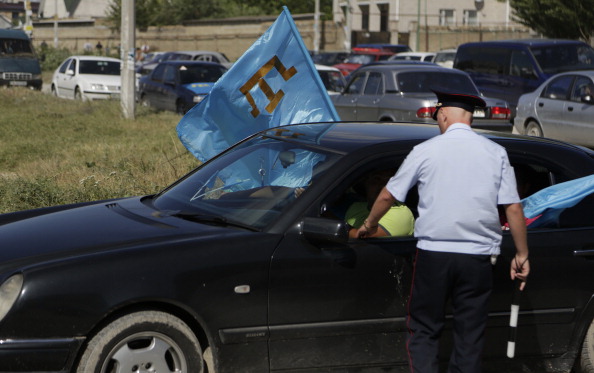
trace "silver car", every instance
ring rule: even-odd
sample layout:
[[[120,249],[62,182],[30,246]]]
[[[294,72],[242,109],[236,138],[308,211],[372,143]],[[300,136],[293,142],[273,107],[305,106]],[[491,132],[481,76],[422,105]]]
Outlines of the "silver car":
[[[546,81],[533,92],[522,95],[518,101],[517,114],[514,120],[514,130],[520,133],[535,136],[552,138],[590,147],[594,147],[594,71],[576,71],[557,74]]]
[[[404,64],[395,62],[389,63],[381,63],[364,66],[353,73],[344,92],[331,98],[341,119],[345,121],[402,121],[424,123],[435,123],[432,117],[437,99],[432,89],[446,87],[450,89],[456,89],[480,96],[488,103],[486,108],[477,108],[474,113],[473,127],[511,132],[510,110],[507,101],[483,97],[467,73],[458,70],[441,67],[434,64],[421,62]]]

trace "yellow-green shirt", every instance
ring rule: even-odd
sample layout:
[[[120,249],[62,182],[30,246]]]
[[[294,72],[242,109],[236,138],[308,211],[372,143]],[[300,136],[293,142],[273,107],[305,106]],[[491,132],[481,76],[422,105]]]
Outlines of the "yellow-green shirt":
[[[390,236],[411,236],[414,232],[414,217],[411,211],[406,205],[398,203],[391,207],[389,211],[380,219],[379,224],[388,234]],[[367,202],[354,202],[348,209],[345,216],[345,221],[351,226],[355,228],[359,228],[370,213]]]

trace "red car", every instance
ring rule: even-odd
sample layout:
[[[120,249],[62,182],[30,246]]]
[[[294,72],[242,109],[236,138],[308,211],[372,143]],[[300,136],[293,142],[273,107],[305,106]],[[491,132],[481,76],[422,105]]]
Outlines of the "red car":
[[[366,64],[378,61],[387,60],[396,53],[384,49],[376,48],[356,48],[358,47],[352,49],[352,53],[347,57],[343,63],[333,65],[337,68],[346,76],[347,76],[360,67]]]

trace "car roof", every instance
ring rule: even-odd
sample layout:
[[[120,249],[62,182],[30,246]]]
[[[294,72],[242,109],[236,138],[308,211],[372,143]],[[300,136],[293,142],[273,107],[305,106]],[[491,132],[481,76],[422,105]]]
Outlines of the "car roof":
[[[565,44],[587,44],[583,42],[578,40],[562,39],[510,39],[506,40],[500,40],[477,42],[472,42],[463,44],[460,46],[479,45],[484,45],[517,46],[537,46],[552,45],[556,44],[560,45]]]
[[[262,131],[253,136],[264,134],[268,136],[282,138],[288,141],[312,144],[344,154],[353,152],[371,146],[385,145],[388,149],[397,143],[410,142],[411,146],[436,136],[440,134],[438,126],[434,124],[426,124],[387,122],[328,122],[324,123],[300,124],[282,126]],[[577,149],[581,148],[552,139],[530,137],[502,132],[492,131],[474,130],[479,133],[494,141],[505,139],[513,141],[523,141],[527,142],[556,144]]]
[[[116,58],[108,57],[97,56],[87,55],[74,55],[69,57],[70,58],[76,58],[80,60],[99,61],[121,62],[121,60]]]
[[[417,62],[415,63],[389,63],[392,62],[398,62],[396,61],[388,61],[384,63],[380,62],[376,63],[372,63],[365,65],[358,69],[358,72],[372,69],[373,70],[406,71],[439,71],[447,73],[457,73],[466,75],[466,73],[460,70],[455,70],[448,68],[443,67],[434,63],[430,62],[410,61],[411,62]]]
[[[316,70],[321,71],[332,71],[339,72],[341,71],[337,68],[330,66],[318,64],[313,65],[315,66]]]
[[[160,62],[159,64],[180,65],[200,65],[219,66],[224,66],[218,63],[214,62],[201,61],[187,60],[168,60],[166,61]]]

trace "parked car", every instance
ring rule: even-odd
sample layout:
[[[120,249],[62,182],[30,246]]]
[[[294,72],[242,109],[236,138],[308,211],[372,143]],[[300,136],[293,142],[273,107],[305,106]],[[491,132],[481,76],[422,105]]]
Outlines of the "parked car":
[[[172,60],[197,61],[217,63],[229,68],[232,64],[223,53],[212,51],[199,50],[197,51],[177,51],[164,53],[155,60],[146,63],[137,68],[136,72],[142,76],[149,73],[161,62]]]
[[[35,53],[30,39],[23,30],[18,30],[0,29],[0,86],[9,87],[13,86],[28,87],[34,89],[41,90],[42,86],[41,67],[38,59]]]
[[[223,65],[207,62],[176,60],[161,62],[149,75],[142,77],[139,81],[139,90],[138,97],[141,105],[153,107],[157,109],[174,111],[183,115],[195,105],[203,100],[210,92],[214,83],[228,70]]]
[[[332,66],[343,62],[348,57],[349,53],[344,51],[339,51],[337,52],[321,52],[312,54],[312,59],[315,64],[321,65]]]
[[[344,89],[346,85],[346,80],[343,74],[336,68],[329,66],[316,64],[315,67],[329,95],[333,95],[341,93]]]
[[[577,71],[558,74],[549,79],[533,92],[522,95],[518,101],[517,114],[514,120],[514,126],[517,132],[534,136],[544,136],[590,147],[594,147],[594,71]]]
[[[453,65],[457,50],[458,49],[444,49],[437,52],[436,53],[432,61],[433,62],[443,67],[452,68],[453,68]]]
[[[504,99],[509,102],[514,117],[519,97],[523,94],[533,91],[552,75],[562,72],[574,70],[594,69],[594,49],[584,42],[575,40],[543,39],[524,39],[518,40],[493,41],[466,43],[459,46],[455,58],[454,67],[469,73],[476,84],[486,96]]]
[[[388,61],[389,60],[408,60],[419,61],[432,62],[433,59],[435,55],[435,53],[429,52],[401,52],[389,57]]]
[[[66,59],[56,70],[53,75],[51,85],[51,92],[55,95],[59,97],[82,100],[87,100],[119,98],[121,91],[121,60],[108,57],[80,55],[82,56],[72,56]]]
[[[403,52],[412,52],[411,48],[405,44],[399,44],[379,43],[363,43],[355,45],[355,48],[364,48],[379,49],[393,53],[393,54]]]
[[[342,120],[375,121],[406,121],[426,123],[435,123],[432,116],[437,99],[432,90],[439,87],[453,87],[482,96],[468,75],[462,71],[440,67],[434,64],[420,61],[401,61],[409,63],[397,63],[400,61],[387,61],[364,66],[357,70],[350,78],[347,86],[342,94],[331,97],[337,111]],[[477,108],[474,114],[473,126],[477,128],[511,131],[510,112],[507,102],[503,100],[483,97],[487,104],[485,109]]]
[[[393,52],[375,48],[353,48],[352,53],[341,63],[334,65],[334,67],[339,69],[345,76],[347,76],[360,67],[373,62],[387,60],[395,54]]]
[[[346,199],[353,197],[353,185],[370,171],[398,167],[414,145],[439,134],[437,126],[356,122],[297,125],[269,129],[240,142],[158,194],[37,209],[0,215],[0,372],[103,372],[130,371],[203,372],[205,356],[213,356],[208,372],[337,371],[385,370],[402,371],[407,368],[406,339],[406,310],[416,243],[415,237],[348,239],[346,223],[340,219]],[[528,230],[532,273],[521,300],[514,360],[506,357],[512,287],[508,267],[516,252],[509,231],[503,231],[502,253],[493,269],[494,287],[491,299],[484,352],[484,372],[569,372],[574,365],[592,358],[594,300],[594,263],[590,245],[594,232],[594,200],[590,197],[561,214],[559,226]],[[543,187],[594,173],[594,152],[552,140],[491,133],[481,133],[505,147],[514,168],[531,167],[537,174],[533,186]],[[452,324],[447,321],[441,346],[441,361],[449,357]],[[405,203],[416,207],[414,189]],[[295,187],[306,188],[300,196],[295,198]]]

